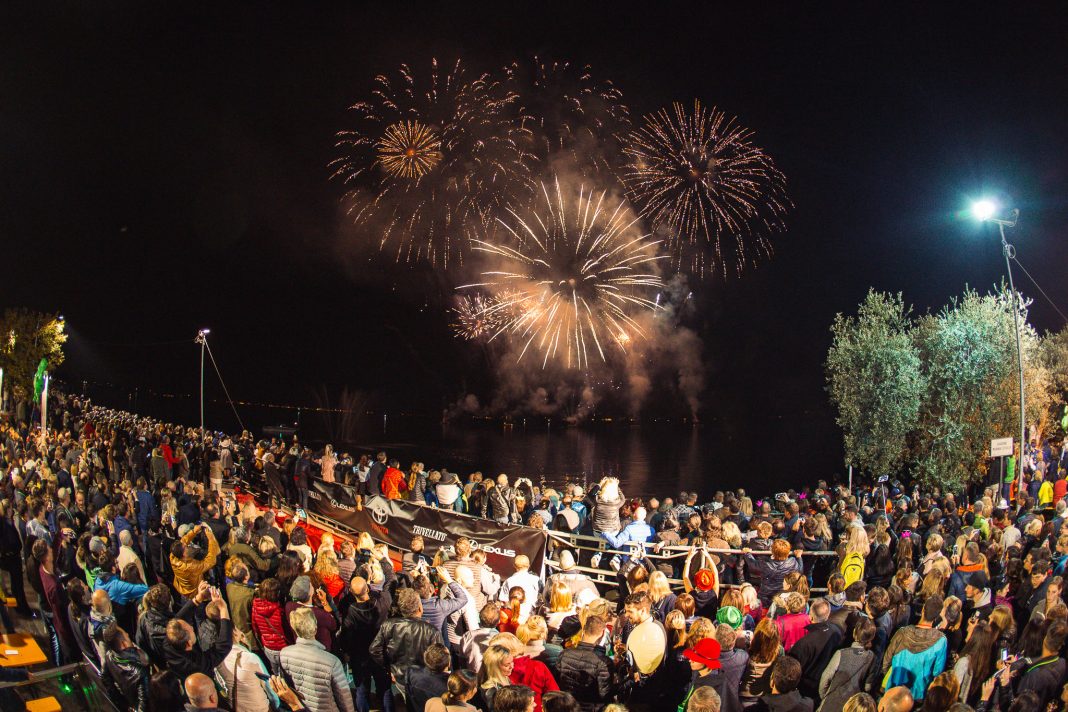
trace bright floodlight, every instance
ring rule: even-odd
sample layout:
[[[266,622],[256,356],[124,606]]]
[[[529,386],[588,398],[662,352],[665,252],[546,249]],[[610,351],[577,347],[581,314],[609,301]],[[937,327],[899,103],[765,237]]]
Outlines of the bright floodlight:
[[[983,199],[972,204],[972,212],[976,219],[983,221],[988,220],[994,216],[997,210],[997,206],[993,201]]]

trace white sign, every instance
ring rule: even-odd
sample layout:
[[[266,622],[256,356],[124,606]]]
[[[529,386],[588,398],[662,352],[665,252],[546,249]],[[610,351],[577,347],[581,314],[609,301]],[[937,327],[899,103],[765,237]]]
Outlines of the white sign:
[[[1013,438],[1008,437],[1006,438],[992,439],[991,442],[990,457],[1011,456],[1014,450],[1013,445]]]

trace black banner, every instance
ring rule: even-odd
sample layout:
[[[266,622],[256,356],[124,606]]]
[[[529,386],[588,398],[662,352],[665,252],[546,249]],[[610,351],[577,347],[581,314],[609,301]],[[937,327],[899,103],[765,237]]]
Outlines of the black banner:
[[[505,578],[513,572],[512,559],[519,554],[525,554],[530,560],[532,573],[542,573],[548,535],[544,531],[522,526],[511,525],[399,500],[391,500],[380,496],[365,498],[362,511],[357,511],[354,488],[336,483],[330,483],[312,477],[308,495],[308,508],[313,514],[357,531],[366,531],[375,539],[386,543],[393,548],[408,550],[413,535],[421,535],[425,541],[427,554],[431,555],[441,546],[452,548],[460,536],[468,537],[487,553],[487,564]],[[268,476],[268,491],[273,492],[282,487],[280,482],[271,483],[272,476]],[[277,476],[277,470],[268,474]]]

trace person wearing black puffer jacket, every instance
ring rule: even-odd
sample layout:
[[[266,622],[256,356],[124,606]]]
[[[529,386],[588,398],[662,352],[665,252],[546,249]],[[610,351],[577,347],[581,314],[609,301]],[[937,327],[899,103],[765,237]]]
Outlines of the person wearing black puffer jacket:
[[[789,542],[783,539],[775,539],[771,546],[771,557],[754,557],[749,548],[743,548],[743,552],[747,568],[751,571],[757,572],[760,577],[759,597],[764,607],[769,607],[774,596],[783,591],[783,581],[789,573],[803,571],[804,566],[801,557],[801,550],[794,550],[792,558]]]
[[[440,629],[422,620],[422,605],[418,593],[412,589],[399,589],[396,594],[397,608],[400,616],[387,619],[379,629],[369,648],[370,658],[394,677],[394,683],[401,696],[405,695],[403,684],[409,667],[421,664],[423,652],[433,643],[445,645]],[[393,712],[396,708],[394,693],[392,688],[386,690],[383,700],[383,712]]]
[[[557,676],[560,689],[573,695],[585,712],[599,709],[610,700],[613,691],[612,678],[612,662],[608,659],[604,647],[599,644],[604,634],[606,623],[600,616],[590,614],[582,630],[582,641],[575,647],[566,649],[560,655],[557,665]]]
[[[137,646],[145,652],[157,667],[166,667],[166,660],[163,650],[166,639],[167,626],[171,619],[177,617],[185,619],[190,617],[195,606],[194,601],[188,601],[176,617],[172,612],[172,596],[170,590],[163,584],[157,584],[149,589],[143,598],[144,609],[138,620],[135,636]]]

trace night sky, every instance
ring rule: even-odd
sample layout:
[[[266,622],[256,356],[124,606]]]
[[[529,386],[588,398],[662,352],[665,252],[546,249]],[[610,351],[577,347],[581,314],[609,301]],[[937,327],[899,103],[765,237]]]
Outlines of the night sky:
[[[1015,4],[1011,9],[930,3],[894,14],[855,4],[769,3],[761,10],[728,5],[604,4],[445,3],[418,13],[406,2],[324,9],[251,3],[231,6],[113,3],[9,3],[0,13],[0,231],[5,249],[0,265],[4,303],[63,312],[72,333],[63,377],[194,393],[198,353],[192,341],[199,326],[211,326],[213,346],[234,397],[301,404],[344,387],[377,393],[380,401],[431,414],[480,382],[476,359],[451,336],[424,273],[350,258],[352,234],[338,214],[341,187],[328,181],[335,131],[347,125],[346,107],[366,96],[374,76],[401,64],[461,58],[473,69],[490,70],[533,55],[590,64],[596,74],[616,82],[635,117],[676,101],[700,100],[740,117],[784,172],[796,207],[770,261],[740,277],[693,285],[709,375],[702,417],[739,431],[760,428],[767,418],[817,419],[835,445],[822,368],[834,313],[853,310],[869,287],[903,293],[919,312],[938,308],[968,284],[988,290],[1005,271],[995,231],[959,217],[970,199],[991,192],[1022,209],[1014,239],[1022,262],[1060,307],[1068,312],[1068,246],[1068,5]],[[1064,323],[1021,274],[1017,285],[1036,298],[1032,322],[1045,331]],[[775,447],[805,448],[787,438]]]

